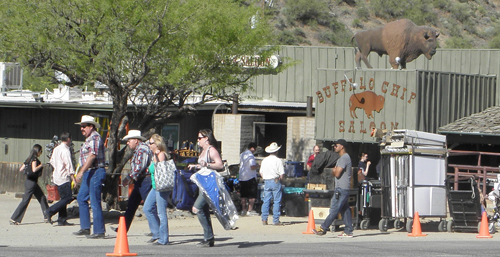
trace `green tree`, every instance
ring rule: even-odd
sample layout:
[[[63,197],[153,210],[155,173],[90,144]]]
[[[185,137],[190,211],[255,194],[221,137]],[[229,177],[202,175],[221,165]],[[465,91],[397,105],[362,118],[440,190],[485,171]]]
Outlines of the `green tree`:
[[[202,95],[198,104],[218,98],[224,98],[248,88],[248,80],[258,73],[235,64],[235,60],[244,55],[260,55],[264,58],[277,49],[265,46],[272,44],[270,29],[264,16],[258,15],[258,6],[246,6],[232,0],[174,0],[170,1],[150,0],[124,0],[118,1],[96,0],[23,0],[5,0],[0,11],[0,50],[4,60],[18,62],[39,76],[53,77],[54,71],[60,71],[69,77],[73,86],[93,86],[96,81],[108,86],[113,105],[108,146],[109,174],[120,173],[130,151],[117,151],[118,136],[123,134],[121,122],[126,120],[127,102],[131,101],[146,114],[142,116],[140,129],[149,134],[153,128],[172,115],[179,115],[189,108],[185,105],[187,97],[194,94]],[[113,206],[116,199],[117,176],[109,175],[106,201]],[[173,113],[166,108],[177,105],[179,111]]]

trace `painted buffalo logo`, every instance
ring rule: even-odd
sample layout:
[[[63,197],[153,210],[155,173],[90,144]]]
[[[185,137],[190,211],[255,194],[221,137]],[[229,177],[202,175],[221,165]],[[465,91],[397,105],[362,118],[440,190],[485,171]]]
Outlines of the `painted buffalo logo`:
[[[358,118],[355,112],[357,108],[364,109],[368,119],[369,118],[373,118],[373,111],[380,113],[384,106],[385,99],[382,95],[378,95],[372,91],[367,91],[360,93],[352,95],[349,100],[349,104],[350,114],[352,118]]]

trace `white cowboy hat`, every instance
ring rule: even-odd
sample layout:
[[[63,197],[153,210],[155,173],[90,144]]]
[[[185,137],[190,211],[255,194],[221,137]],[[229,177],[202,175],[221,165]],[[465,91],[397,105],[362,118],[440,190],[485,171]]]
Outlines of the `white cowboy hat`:
[[[95,120],[93,116],[87,115],[83,115],[81,118],[81,122],[74,123],[77,125],[86,124],[92,124],[94,125],[96,129],[100,129],[101,127],[99,123],[95,122]]]
[[[129,130],[128,134],[121,140],[125,141],[129,139],[140,139],[142,141],[146,141],[146,138],[141,136],[141,131],[139,130]]]
[[[282,146],[278,146],[276,142],[271,143],[269,146],[268,145],[265,149],[266,152],[269,153],[273,153],[278,151],[281,147]]]

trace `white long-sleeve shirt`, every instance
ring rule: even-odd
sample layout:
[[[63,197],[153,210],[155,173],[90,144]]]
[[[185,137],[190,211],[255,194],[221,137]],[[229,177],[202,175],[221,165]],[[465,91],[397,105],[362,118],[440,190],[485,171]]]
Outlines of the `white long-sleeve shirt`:
[[[70,181],[70,175],[73,175],[75,173],[73,165],[71,159],[71,155],[69,147],[64,143],[62,143],[54,149],[50,160],[50,164],[54,167],[52,178],[53,183],[59,186],[65,183]]]

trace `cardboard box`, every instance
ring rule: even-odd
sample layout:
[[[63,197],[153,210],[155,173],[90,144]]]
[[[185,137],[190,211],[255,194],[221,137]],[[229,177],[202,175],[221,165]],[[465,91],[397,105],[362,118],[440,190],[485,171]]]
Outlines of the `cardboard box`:
[[[321,207],[311,207],[312,212],[313,210],[314,219],[317,220],[325,220],[329,213],[329,208]]]
[[[308,185],[307,183],[307,189],[312,190],[326,190],[326,184],[313,184],[309,183]]]

